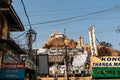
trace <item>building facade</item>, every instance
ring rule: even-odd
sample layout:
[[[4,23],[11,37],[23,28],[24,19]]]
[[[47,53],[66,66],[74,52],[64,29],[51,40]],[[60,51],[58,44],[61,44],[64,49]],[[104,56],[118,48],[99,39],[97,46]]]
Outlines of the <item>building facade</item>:
[[[25,52],[23,51],[22,50],[15,42],[10,36],[10,32],[17,31],[24,31],[24,28],[22,23],[15,11],[12,5],[11,4],[12,1],[10,0],[1,0],[0,3],[0,69],[2,64],[2,63],[7,62],[15,62],[19,60],[19,56],[22,52],[23,53]],[[8,57],[9,55],[10,57],[10,58]],[[15,58],[17,59],[14,59]]]
[[[23,25],[20,19],[14,9],[12,5],[11,4],[12,0],[0,0],[0,80],[15,80],[17,79],[24,80],[28,78],[30,79],[28,80],[31,80],[34,75],[31,75],[35,73],[34,69],[27,69],[26,66],[25,61],[21,61],[20,55],[22,54],[26,54],[26,52],[22,49],[21,48],[11,37],[10,34],[12,32],[24,31],[25,30]],[[34,78],[33,80],[35,80]]]

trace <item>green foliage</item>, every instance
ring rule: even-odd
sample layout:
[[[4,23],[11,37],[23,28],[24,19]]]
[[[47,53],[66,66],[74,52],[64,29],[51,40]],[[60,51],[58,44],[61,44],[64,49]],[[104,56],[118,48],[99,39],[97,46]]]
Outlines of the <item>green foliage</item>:
[[[100,42],[100,46],[101,45],[109,47],[112,47],[112,44],[110,43],[108,43],[104,41]]]

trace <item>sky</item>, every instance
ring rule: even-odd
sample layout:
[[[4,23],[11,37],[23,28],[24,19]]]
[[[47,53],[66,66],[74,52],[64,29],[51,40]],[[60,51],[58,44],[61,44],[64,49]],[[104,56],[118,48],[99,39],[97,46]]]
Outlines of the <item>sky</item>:
[[[64,33],[64,29],[66,29],[66,36],[77,41],[80,36],[82,36],[84,39],[85,44],[88,44],[89,42],[89,35],[88,30],[91,26],[95,25],[96,37],[99,41],[100,42],[105,41],[112,44],[114,49],[120,50],[120,44],[119,46],[120,40],[120,33],[117,33],[116,30],[119,29],[120,29],[120,0],[23,0],[27,13],[28,14],[32,29],[37,33],[36,41],[33,44],[33,48],[41,48],[41,47],[48,39],[48,38],[53,32],[58,31],[62,33]],[[30,27],[24,11],[23,4],[22,6],[21,0],[12,0],[12,4],[14,8],[22,22],[25,28],[25,31],[11,34],[15,37],[16,37],[22,34],[20,42],[24,41],[25,37],[24,32],[29,30]]]

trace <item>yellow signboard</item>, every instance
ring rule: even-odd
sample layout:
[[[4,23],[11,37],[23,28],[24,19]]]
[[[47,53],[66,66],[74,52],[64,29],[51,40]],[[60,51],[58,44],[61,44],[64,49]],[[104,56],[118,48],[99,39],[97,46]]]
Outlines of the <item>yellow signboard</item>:
[[[92,56],[94,57],[91,57],[91,66],[94,67],[120,67],[120,56],[108,56],[96,57]]]

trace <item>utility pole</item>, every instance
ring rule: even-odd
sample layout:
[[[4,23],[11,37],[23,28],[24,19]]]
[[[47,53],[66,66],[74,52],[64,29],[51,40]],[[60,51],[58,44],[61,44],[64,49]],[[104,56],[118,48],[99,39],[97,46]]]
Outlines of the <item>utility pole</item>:
[[[32,50],[32,29],[29,30],[29,36],[28,34],[29,39],[28,42],[29,54],[31,54]]]
[[[31,55],[32,51],[32,44],[35,42],[36,38],[36,33],[30,26],[30,28],[27,34],[28,40],[28,45],[29,57]]]
[[[65,68],[65,72],[66,80],[69,80],[68,73],[68,64],[69,62],[68,61],[69,57],[68,56],[67,47],[65,45],[65,55],[64,60]]]
[[[23,0],[21,0],[22,6],[23,4],[24,11],[28,21],[30,28],[28,31],[27,36],[28,44],[28,46],[29,56],[32,52],[32,45],[33,43],[36,39],[36,33],[32,28],[30,20],[26,10],[26,8],[24,4]],[[34,37],[33,38],[33,36],[34,36]]]
[[[65,68],[65,74],[66,80],[69,80],[68,73],[68,58],[69,60],[68,56],[67,47],[68,46],[64,45],[65,47],[64,46],[65,52],[64,60]],[[64,38],[66,38],[66,28],[64,28]]]

